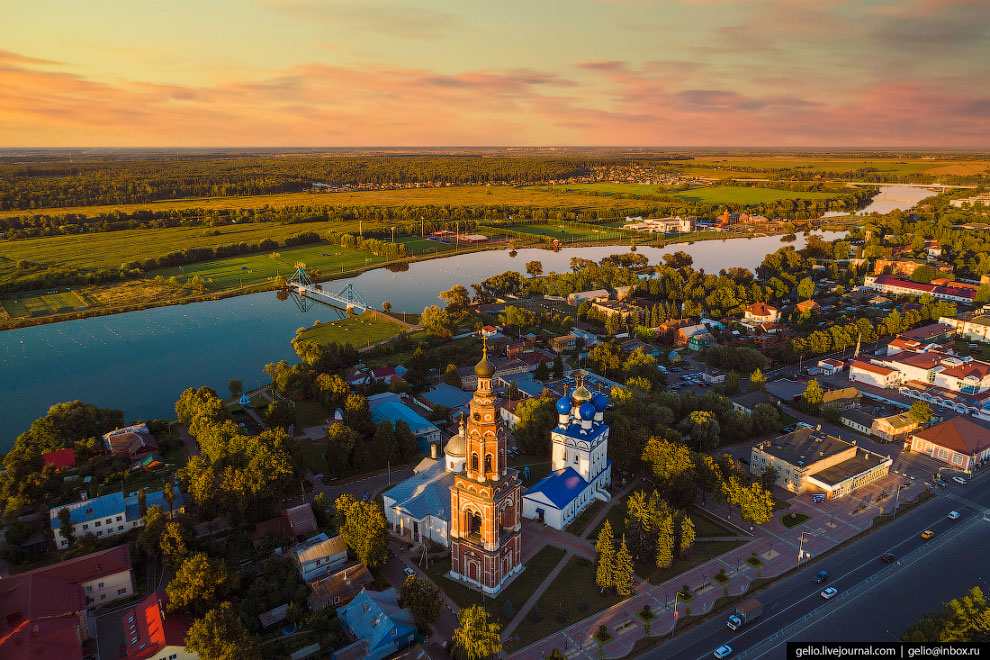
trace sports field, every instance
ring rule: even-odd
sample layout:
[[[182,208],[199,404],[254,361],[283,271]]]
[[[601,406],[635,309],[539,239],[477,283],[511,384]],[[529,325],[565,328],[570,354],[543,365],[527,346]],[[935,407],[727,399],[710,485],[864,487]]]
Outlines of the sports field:
[[[320,344],[350,344],[357,348],[365,347],[372,343],[398,335],[403,331],[403,326],[392,322],[377,315],[366,312],[355,316],[332,322],[321,322],[306,329],[296,336],[299,340],[314,341]]]
[[[58,312],[72,311],[79,307],[89,306],[87,302],[77,292],[70,290],[54,290],[50,292],[29,295],[15,296],[3,298],[0,303],[10,317],[42,316]]]
[[[777,201],[787,199],[820,199],[837,197],[837,193],[823,192],[797,192],[764,188],[757,188],[742,186],[714,186],[694,189],[675,193],[675,195],[689,201],[716,204],[727,204],[731,203],[744,204],[754,204]]]
[[[506,227],[507,229],[537,236],[545,236],[557,239],[564,242],[598,241],[623,237],[623,233],[604,226],[598,231],[561,223],[557,224],[517,225]]]

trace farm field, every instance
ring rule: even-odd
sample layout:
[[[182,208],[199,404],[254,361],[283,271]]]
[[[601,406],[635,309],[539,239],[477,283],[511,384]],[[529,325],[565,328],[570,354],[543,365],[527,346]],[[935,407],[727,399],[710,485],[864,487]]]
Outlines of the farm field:
[[[906,158],[890,159],[864,159],[846,158],[822,159],[787,156],[757,158],[724,156],[720,157],[699,157],[689,161],[682,161],[685,173],[717,177],[721,178],[735,176],[742,178],[756,178],[780,169],[805,169],[816,172],[823,171],[842,175],[866,168],[871,168],[883,173],[903,176],[920,173],[934,175],[964,175],[990,171],[990,160],[927,160]],[[733,167],[766,169],[765,173],[740,171],[732,172]]]
[[[414,205],[458,206],[525,205],[579,209],[595,209],[628,208],[632,203],[627,200],[565,192],[518,188],[507,186],[456,186],[444,188],[407,189],[342,193],[314,193],[308,192],[212,198],[189,198],[148,203],[69,207],[32,211],[14,210],[0,211],[0,217],[40,215],[55,216],[70,213],[81,213],[92,216],[114,211],[131,212],[139,210],[162,211],[185,209],[256,209],[268,206],[273,208],[297,206],[359,206],[398,207]]]
[[[90,303],[77,292],[72,290],[54,290],[49,293],[5,297],[0,302],[3,308],[10,317],[42,316],[61,311],[70,311],[80,307],[87,307]]]
[[[799,192],[742,186],[718,186],[693,189],[673,194],[688,201],[716,204],[754,204],[789,199],[819,199],[836,197],[836,193],[824,192]]]
[[[360,348],[375,342],[398,335],[403,331],[403,326],[382,318],[377,315],[366,312],[355,316],[331,322],[322,322],[305,329],[296,335],[297,339],[305,341],[313,341],[324,345],[332,343],[347,344]]]
[[[548,190],[568,192],[591,192],[613,194],[656,195],[669,194],[669,189],[663,185],[655,184],[604,183],[592,183],[588,184],[565,184],[550,186],[534,186],[526,189],[531,190]]]
[[[322,243],[278,249],[271,253],[257,253],[195,263],[171,268],[148,271],[146,277],[162,276],[166,277],[177,276],[180,280],[197,275],[202,278],[208,289],[217,290],[269,280],[279,274],[288,278],[296,271],[296,263],[304,263],[308,272],[319,271],[322,277],[382,263],[386,260],[369,252]]]

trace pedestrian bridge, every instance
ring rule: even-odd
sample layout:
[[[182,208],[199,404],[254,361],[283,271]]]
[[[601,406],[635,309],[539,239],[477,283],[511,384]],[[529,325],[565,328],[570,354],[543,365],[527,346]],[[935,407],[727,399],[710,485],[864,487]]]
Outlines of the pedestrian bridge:
[[[314,283],[305,271],[304,267],[300,266],[295,273],[287,282],[289,289],[298,294],[343,310],[352,310],[359,315],[370,308],[357,291],[353,288],[353,284],[349,283],[336,293],[325,290],[322,285]]]

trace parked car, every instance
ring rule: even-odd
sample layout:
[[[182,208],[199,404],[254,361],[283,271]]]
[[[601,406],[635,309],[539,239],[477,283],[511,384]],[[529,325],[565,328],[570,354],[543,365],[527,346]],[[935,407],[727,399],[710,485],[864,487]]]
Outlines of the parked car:
[[[415,571],[410,567],[407,566],[403,568],[403,572],[408,576],[412,576],[415,575]]]
[[[833,597],[838,593],[836,588],[832,587],[828,587],[823,590],[820,594],[822,598],[827,600]]]
[[[362,501],[368,501],[370,498],[370,492],[364,492],[362,496]]]
[[[813,581],[818,584],[826,582],[829,578],[828,572],[823,570],[818,573],[813,577]]]
[[[885,563],[889,563],[895,560],[895,554],[888,552],[886,552],[880,555],[880,560]]]
[[[927,540],[933,538],[934,534],[935,533],[931,530],[926,530],[921,533],[921,538]]]
[[[793,426],[789,426],[782,429],[782,433],[790,433],[795,431],[797,427]]]
[[[958,476],[955,476],[951,479],[955,482],[962,485],[964,485],[968,482],[962,477]]]
[[[732,648],[728,645],[723,645],[714,650],[714,657],[720,659],[727,658],[732,652]]]
[[[956,511],[950,511],[948,515],[948,519],[952,520],[956,520],[960,518],[960,513]]]

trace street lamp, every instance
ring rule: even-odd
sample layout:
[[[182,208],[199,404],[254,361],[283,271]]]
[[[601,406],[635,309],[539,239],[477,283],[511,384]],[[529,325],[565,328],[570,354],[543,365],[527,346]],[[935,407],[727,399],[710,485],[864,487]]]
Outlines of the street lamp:
[[[812,535],[811,532],[803,531],[800,538],[800,543],[798,556],[798,560],[799,564],[804,557],[803,544],[805,535]]]
[[[677,601],[680,594],[680,590],[675,593],[675,600],[673,608],[673,623],[671,633],[671,638],[673,638],[676,627],[676,623],[678,618],[677,609]]]

